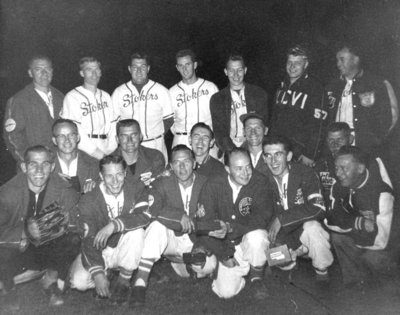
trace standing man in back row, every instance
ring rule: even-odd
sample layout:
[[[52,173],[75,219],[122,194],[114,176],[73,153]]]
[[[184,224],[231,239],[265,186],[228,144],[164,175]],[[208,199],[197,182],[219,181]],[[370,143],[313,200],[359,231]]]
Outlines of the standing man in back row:
[[[162,85],[149,79],[148,74],[150,70],[149,56],[138,52],[131,55],[130,62],[128,69],[131,75],[132,80],[117,87],[112,95],[113,104],[119,111],[121,119],[134,119],[139,122],[143,136],[142,145],[150,148],[157,149],[164,154],[165,161],[168,161],[167,151],[164,139],[164,132],[170,129],[173,123],[173,112],[169,93],[167,89]]]
[[[202,122],[206,124],[212,128],[212,122],[210,110],[210,99],[212,95],[218,92],[217,86],[213,83],[204,79],[197,77],[196,70],[198,65],[195,53],[191,49],[179,50],[176,56],[176,67],[183,80],[170,88],[170,92],[174,114],[174,124],[171,129],[174,136],[172,147],[182,143],[189,147],[189,136],[191,128],[197,123]]]
[[[28,85],[22,90],[8,100],[6,107],[3,133],[7,148],[13,156],[16,161],[22,162],[25,150],[31,146],[39,144],[52,147],[52,126],[55,119],[59,118],[59,113],[61,109],[64,96],[60,91],[51,86],[53,74],[53,67],[52,62],[47,56],[39,55],[31,58],[29,62],[28,76],[32,78],[32,83]]]
[[[241,115],[251,112],[257,113],[262,116],[265,122],[268,122],[268,97],[266,92],[261,88],[244,82],[244,78],[247,71],[243,57],[240,55],[232,54],[228,57],[224,71],[229,80],[229,86],[217,93],[213,95],[210,101],[210,107],[214,129],[216,143],[219,149],[223,153],[231,150],[235,147],[239,147],[244,143],[245,139],[242,123],[240,119]]]
[[[345,44],[340,47],[336,55],[337,65],[341,76],[332,81],[327,87],[330,104],[329,103],[330,114],[333,121],[346,123],[350,126],[351,132],[355,139],[353,145],[358,146],[366,152],[379,155],[380,147],[383,141],[397,119],[398,112],[397,99],[389,82],[364,70],[361,62],[360,51],[357,47]]]
[[[270,135],[284,135],[290,140],[293,150],[294,159],[308,166],[313,166],[318,156],[324,137],[325,129],[328,119],[328,110],[327,112],[328,100],[324,88],[314,77],[310,76],[308,72],[309,62],[309,53],[306,48],[300,45],[296,45],[288,50],[287,55],[286,71],[287,75],[282,82],[276,94],[275,103],[273,109],[270,130]]]
[[[115,150],[117,146],[115,134],[115,125],[118,119],[118,114],[112,104],[110,95],[106,92],[98,88],[99,83],[102,75],[100,62],[95,57],[85,57],[80,59],[79,63],[80,69],[80,75],[83,79],[83,85],[75,88],[68,93],[65,98],[62,111],[60,114],[61,118],[69,119],[77,124],[80,137],[78,148],[93,157],[99,160],[111,153]]]

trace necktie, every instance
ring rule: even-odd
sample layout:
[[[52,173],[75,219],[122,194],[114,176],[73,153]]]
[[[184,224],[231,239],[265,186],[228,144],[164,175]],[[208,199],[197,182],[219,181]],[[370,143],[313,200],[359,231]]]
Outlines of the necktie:
[[[52,95],[50,91],[47,95],[48,97],[48,103],[47,103],[51,117],[54,119],[54,109]]]

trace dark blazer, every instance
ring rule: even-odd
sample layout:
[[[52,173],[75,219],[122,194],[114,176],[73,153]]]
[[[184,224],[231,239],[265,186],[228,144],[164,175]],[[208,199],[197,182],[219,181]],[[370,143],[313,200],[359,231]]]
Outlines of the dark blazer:
[[[27,178],[24,173],[20,173],[0,188],[0,246],[13,247],[18,248],[21,240],[24,223],[27,213],[29,201],[29,191]],[[79,198],[79,194],[53,172],[48,181],[42,207],[43,209],[55,201],[71,212],[71,222],[76,223],[76,216],[75,207]]]
[[[54,120],[50,114],[47,105],[34,88],[32,82],[8,100],[5,113],[3,134],[8,149],[13,156],[18,161],[22,161],[25,150],[30,146],[40,144],[53,148],[52,137],[52,125],[55,120],[59,118],[59,114],[62,108],[64,95],[54,87],[50,87],[52,93],[54,110]]]
[[[138,158],[136,164],[135,173],[133,176],[128,166],[128,177],[132,177],[134,181],[140,179],[140,174],[148,172],[152,172],[152,177],[156,177],[164,171],[165,167],[165,160],[163,154],[158,150],[150,148],[145,147],[140,145],[138,149]],[[113,153],[114,154],[123,156],[119,146]]]
[[[80,150],[78,150],[78,159],[77,174],[79,181],[81,189],[82,190],[87,179],[91,179],[99,183],[100,178],[99,173],[99,161]],[[60,175],[62,172],[59,160],[57,157],[55,160],[55,166],[54,173],[59,175],[63,180],[65,178]]]
[[[174,230],[177,236],[182,235],[180,222],[182,217],[186,212],[185,212],[180,190],[178,180],[174,174],[169,175],[171,176],[161,177],[155,181],[151,190],[149,200],[155,199],[150,208],[151,215],[168,228]],[[206,181],[206,177],[195,173],[195,179],[193,184],[192,193],[189,206],[189,217],[194,219],[197,209],[200,192]]]
[[[210,108],[215,136],[217,146],[221,151],[225,152],[234,148],[234,145],[230,137],[230,127],[231,107],[232,101],[230,87],[228,86],[219,92],[213,95],[210,100]],[[263,117],[266,124],[268,123],[268,95],[262,88],[246,83],[244,92],[246,101],[247,112],[255,112],[259,114]]]

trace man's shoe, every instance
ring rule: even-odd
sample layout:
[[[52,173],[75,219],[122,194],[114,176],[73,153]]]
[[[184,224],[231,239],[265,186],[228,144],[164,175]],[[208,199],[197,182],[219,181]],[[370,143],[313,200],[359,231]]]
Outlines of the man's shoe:
[[[316,281],[319,282],[328,282],[329,280],[329,276],[328,272],[324,273],[316,273]]]
[[[258,267],[250,266],[250,269],[248,277],[250,280],[250,282],[261,281],[263,280],[264,276],[264,274],[265,266]]]
[[[129,305],[130,308],[141,307],[145,305],[145,299],[146,291],[146,287],[142,286],[134,286],[132,290],[131,296],[130,300]]]
[[[110,299],[112,303],[119,305],[121,305],[127,302],[128,301],[129,289],[130,289],[129,286],[117,282],[113,288]]]
[[[55,307],[60,306],[64,304],[64,301],[62,297],[62,293],[60,289],[58,288],[57,283],[54,283],[49,286],[49,287],[44,289],[45,294],[49,296],[50,297],[49,304],[50,307]]]
[[[14,277],[14,281],[15,285],[23,284],[24,283],[35,280],[42,277],[46,272],[46,269],[41,271],[37,270],[26,270],[22,273],[17,275]]]
[[[251,283],[251,291],[252,289],[254,293],[253,296],[256,300],[264,300],[269,297],[268,291],[263,281],[258,280]]]

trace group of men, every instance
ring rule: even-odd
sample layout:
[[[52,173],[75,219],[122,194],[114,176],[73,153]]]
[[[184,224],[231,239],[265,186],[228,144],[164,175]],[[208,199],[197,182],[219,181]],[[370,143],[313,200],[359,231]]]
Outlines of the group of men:
[[[349,45],[340,48],[336,56],[341,77],[326,88],[308,73],[309,52],[299,45],[288,50],[286,69],[287,74],[276,94],[270,116],[267,93],[261,88],[244,82],[247,69],[242,55],[230,55],[224,68],[230,84],[220,92],[213,83],[196,76],[197,60],[192,50],[181,50],[176,55],[176,67],[183,79],[169,90],[148,78],[150,67],[148,55],[134,52],[128,67],[132,80],[116,88],[112,95],[98,88],[101,75],[101,63],[93,57],[81,58],[79,68],[84,83],[64,96],[50,85],[53,72],[51,60],[43,55],[31,59],[28,72],[34,82],[8,100],[4,125],[4,135],[8,148],[23,170],[0,188],[0,288],[11,308],[19,307],[14,285],[39,276],[52,306],[63,304],[62,294],[68,286],[78,290],[94,288],[99,298],[109,298],[116,304],[128,303],[133,308],[144,305],[152,266],[163,256],[170,260],[174,270],[182,277],[212,277],[212,289],[220,298],[230,298],[238,294],[248,282],[262,291],[264,272],[272,248],[287,245],[289,260],[278,266],[285,270],[293,269],[299,256],[310,258],[318,281],[329,281],[328,269],[333,262],[332,245],[336,252],[345,284],[351,286],[362,284],[374,268],[372,256],[386,249],[390,233],[393,210],[393,190],[386,169],[378,155],[380,146],[397,119],[397,100],[389,83],[362,70],[359,54]],[[68,214],[67,228],[49,240],[45,237],[38,218],[52,211],[56,207]],[[166,130],[171,130],[174,137],[169,159],[164,139]]]

